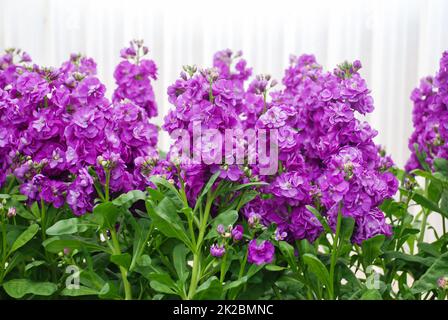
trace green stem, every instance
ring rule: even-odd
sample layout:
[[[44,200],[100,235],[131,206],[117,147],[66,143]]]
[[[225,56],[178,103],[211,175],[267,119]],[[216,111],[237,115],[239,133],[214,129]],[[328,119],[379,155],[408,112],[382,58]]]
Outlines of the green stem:
[[[123,283],[125,292],[125,300],[132,300],[132,292],[130,284],[127,278],[127,275],[128,271],[123,267],[121,266],[119,267],[122,278]],[[114,229],[110,230],[114,251],[112,252],[117,255],[121,255],[121,250],[117,235]]]
[[[189,289],[188,298],[189,300],[193,298],[195,294],[198,283],[199,277],[199,272],[201,261],[200,253],[198,252],[194,254],[193,267],[191,280]]]
[[[266,89],[263,93],[263,115],[267,110],[266,102],[267,98],[267,91]]]
[[[105,202],[109,202],[110,196],[109,197],[110,183],[110,179],[111,173],[109,169],[105,169],[106,178],[105,185]]]
[[[94,186],[96,190],[98,195],[103,202],[106,202],[102,192],[100,188],[95,184],[97,183],[94,183]]]
[[[423,215],[421,227],[419,236],[418,240],[418,244],[419,243],[423,242],[426,228],[427,222],[427,220],[429,213],[426,212],[426,210],[423,210]]]
[[[427,221],[427,219],[431,211],[429,209],[428,211],[423,208],[422,207],[423,215],[422,222],[419,236],[418,240],[418,244],[419,243],[423,242],[426,229]],[[428,181],[429,180],[425,179],[425,188],[424,193],[425,197],[428,197]]]
[[[336,233],[334,238],[332,251],[331,255],[330,274],[330,286],[329,291],[330,299],[333,300],[335,299],[335,292],[334,287],[335,289],[334,279],[335,267],[338,256],[338,247],[339,237],[341,225],[342,218],[341,211],[341,207],[340,205],[338,212],[336,231]]]
[[[209,83],[209,100],[213,105],[214,101],[213,91],[212,84],[213,86],[213,82],[210,78]]]
[[[41,212],[41,224],[42,238],[45,242],[46,238],[46,210],[45,203],[43,199],[40,200]]]
[[[0,213],[1,217],[2,238],[2,264],[0,270],[1,271],[0,276],[0,284],[2,283],[5,271],[6,271],[5,265],[6,263],[7,248],[6,231],[6,223],[4,219],[4,215],[1,211]]]
[[[237,281],[239,281],[243,276],[247,262],[248,254],[248,250],[246,247],[246,252],[243,259],[241,263],[240,270],[239,269],[238,277]],[[235,300],[240,290],[240,287],[239,287],[232,289],[230,296],[230,300]]]
[[[12,189],[13,186],[15,181],[16,180],[14,175],[12,175],[11,179],[7,186],[5,190],[5,194],[9,194]]]
[[[203,217],[201,217],[199,233],[196,244],[193,261],[193,267],[191,280],[188,295],[188,299],[192,299],[196,293],[196,289],[198,285],[201,266],[201,255],[202,243],[204,238],[205,232],[207,225],[211,207],[214,198],[215,197],[208,192],[207,197],[206,204]]]
[[[194,219],[193,214],[190,210],[188,213],[186,213],[190,235],[193,245],[194,247],[196,244],[196,239],[194,231],[193,226]],[[178,173],[178,177],[181,184],[181,190],[180,195],[181,193],[182,200],[184,203],[185,208],[189,208],[188,200],[187,197],[185,189],[185,184],[183,179],[182,178],[180,168],[181,167],[177,166]]]
[[[226,252],[222,258],[220,272],[220,281],[222,284],[224,283],[226,271],[227,254]],[[227,252],[227,247],[226,250]]]

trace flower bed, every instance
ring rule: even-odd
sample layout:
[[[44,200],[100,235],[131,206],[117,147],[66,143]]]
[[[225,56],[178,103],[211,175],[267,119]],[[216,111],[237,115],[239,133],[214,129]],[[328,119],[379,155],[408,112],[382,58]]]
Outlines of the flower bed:
[[[448,259],[445,220],[448,216],[448,157],[446,153],[448,101],[448,52],[443,55],[436,78],[426,78],[413,93],[415,131],[409,142],[414,152],[404,171],[396,167],[390,157],[373,140],[378,133],[356,115],[373,112],[373,99],[360,72],[361,62],[343,63],[330,72],[324,71],[311,54],[292,58],[280,85],[269,75],[255,75],[240,53],[226,50],[215,53],[212,68],[184,66],[179,78],[166,90],[171,107],[162,127],[174,140],[166,154],[157,150],[158,128],[149,120],[158,114],[151,82],[157,80],[157,65],[146,57],[149,51],[142,41],[133,41],[121,53],[122,60],[115,69],[116,86],[110,101],[105,94],[107,90],[96,75],[96,64],[92,59],[74,54],[58,68],[46,68],[33,64],[25,52],[11,48],[0,59],[0,207],[1,225],[0,298],[43,298],[82,297],[110,299],[447,299]],[[442,216],[442,232],[428,225],[429,214]],[[437,240],[425,243],[426,232],[433,232]]]

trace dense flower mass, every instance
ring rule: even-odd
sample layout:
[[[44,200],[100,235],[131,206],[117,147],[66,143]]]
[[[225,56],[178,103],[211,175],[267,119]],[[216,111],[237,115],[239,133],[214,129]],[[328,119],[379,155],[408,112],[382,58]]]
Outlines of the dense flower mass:
[[[417,152],[423,154],[424,161],[432,166],[434,158],[448,158],[448,51],[445,51],[440,60],[440,67],[435,77],[428,76],[422,79],[418,88],[414,89],[411,95],[411,99],[414,103],[413,118],[414,131],[409,141],[409,147],[412,154],[406,165],[406,170],[410,171],[418,168],[422,168]]]
[[[277,223],[280,234],[286,235],[291,239],[307,239],[313,242],[323,231],[321,223],[306,207],[307,204],[318,208],[329,221],[331,227],[335,227],[339,207],[343,216],[353,217],[357,223],[352,240],[357,243],[378,234],[391,235],[391,227],[386,224],[384,215],[378,208],[383,200],[394,195],[397,190],[398,181],[387,169],[392,165],[390,158],[381,156],[373,140],[377,133],[366,123],[356,119],[355,112],[363,114],[373,111],[373,101],[365,82],[357,71],[362,67],[359,61],[342,64],[332,72],[324,72],[312,55],[304,55],[298,58],[293,57],[291,66],[286,71],[283,81],[285,89],[271,93],[272,101],[267,104],[267,110],[260,115],[256,123],[257,128],[268,129],[278,129],[278,138],[280,169],[276,176],[259,176],[271,184],[263,191],[271,196],[256,200],[245,207],[245,215],[249,218],[255,214],[266,224]]]
[[[189,201],[194,202],[199,192],[214,171],[221,170],[220,178],[239,183],[260,180],[269,184],[262,189],[264,196],[257,198],[243,208],[246,219],[258,219],[266,225],[277,224],[279,229],[277,233],[281,239],[306,239],[313,241],[324,231],[317,218],[305,206],[310,205],[319,209],[334,229],[339,206],[343,216],[353,217],[357,224],[352,240],[357,243],[378,234],[391,235],[391,229],[378,207],[385,199],[394,195],[397,190],[398,181],[388,170],[394,163],[372,142],[377,132],[356,117],[356,113],[365,114],[373,111],[373,101],[365,81],[358,72],[362,64],[358,61],[342,64],[332,72],[324,72],[311,54],[292,59],[291,67],[287,69],[283,82],[285,89],[271,93],[271,102],[267,99],[268,91],[277,84],[269,75],[258,75],[246,88],[244,83],[251,74],[240,54],[225,50],[214,55],[214,68],[197,72],[196,67],[185,67],[180,79],[168,89],[169,100],[174,106],[165,119],[164,129],[176,139],[159,171],[180,186],[173,163],[178,163],[184,180]],[[218,136],[202,137],[199,142],[193,138],[196,124],[202,131],[213,129],[222,136],[226,129],[237,129],[278,130],[279,170],[275,175],[261,175],[261,169],[264,164],[245,161],[245,165],[226,164],[225,160],[234,156],[216,148],[220,141]],[[233,144],[234,150],[244,149],[243,153],[247,158],[248,139],[240,139]],[[179,157],[180,150],[190,151],[187,159]],[[186,146],[183,138],[186,134],[192,138]],[[202,158],[197,163],[191,159],[199,153]],[[234,60],[238,60],[233,72],[231,67]],[[216,158],[221,165],[216,165]]]
[[[114,73],[117,87],[113,95],[113,102],[127,99],[144,109],[149,117],[157,116],[157,106],[153,89],[151,85],[151,79],[157,80],[157,67],[154,60],[142,59],[149,51],[147,47],[143,45],[143,41],[132,41],[129,47],[121,50],[121,56],[124,60],[118,64]]]
[[[251,69],[247,69],[245,60],[241,58],[241,53],[234,54],[228,50],[217,52],[214,57],[214,68],[199,71],[195,66],[185,66],[180,78],[168,88],[168,101],[175,106],[165,118],[165,123],[163,127],[169,134],[177,139],[170,147],[167,158],[171,162],[160,162],[160,172],[168,178],[173,178],[180,187],[179,178],[172,174],[175,170],[171,165],[179,161],[182,177],[185,182],[188,199],[193,203],[199,192],[212,174],[220,170],[220,178],[241,182],[246,180],[243,168],[236,164],[224,165],[224,142],[222,146],[218,143],[227,129],[243,129],[245,124],[241,114],[246,107],[243,83],[251,74]],[[206,135],[200,139],[194,139],[194,130],[204,132],[211,129],[215,130],[215,134]],[[184,137],[187,133],[191,139],[186,146]],[[198,161],[193,161],[193,154],[202,156]],[[240,150],[243,146],[236,141],[234,147]],[[231,66],[236,60],[235,71]],[[187,149],[187,154],[180,152]]]
[[[46,68],[29,64],[30,60],[26,54],[11,50],[0,58],[0,169],[0,185],[4,183],[6,175],[12,173],[20,183],[20,191],[28,197],[29,201],[42,200],[58,208],[67,203],[75,214],[82,214],[92,209],[94,197],[103,196],[95,191],[94,184],[95,179],[104,184],[106,176],[110,176],[110,192],[121,192],[145,186],[145,166],[152,165],[156,159],[157,128],[148,121],[147,105],[138,105],[139,100],[119,99],[115,96],[113,104],[105,96],[106,88],[96,76],[96,63],[91,59],[74,54],[59,68]],[[97,169],[94,177],[88,168]]]

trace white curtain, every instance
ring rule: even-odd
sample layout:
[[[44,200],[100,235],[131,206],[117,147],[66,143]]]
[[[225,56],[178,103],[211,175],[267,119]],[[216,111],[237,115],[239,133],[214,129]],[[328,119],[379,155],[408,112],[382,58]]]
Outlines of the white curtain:
[[[0,48],[19,47],[29,52],[37,64],[58,65],[68,57],[71,52],[82,52],[97,60],[99,75],[112,93],[114,86],[113,69],[119,60],[119,50],[133,38],[142,38],[150,48],[150,56],[159,66],[159,80],[154,83],[160,115],[155,121],[160,125],[170,106],[166,98],[166,87],[174,82],[184,64],[210,65],[213,53],[223,48],[241,49],[255,73],[269,73],[280,80],[287,65],[289,54],[313,53],[325,68],[331,69],[344,60],[360,59],[363,64],[362,73],[367,80],[375,100],[375,111],[367,118],[379,134],[375,141],[385,146],[397,164],[403,165],[409,155],[406,142],[412,131],[410,93],[421,77],[436,72],[442,51],[448,49],[448,0],[393,0],[297,1],[232,0],[218,1],[171,0],[158,1],[78,0],[74,1],[52,0],[0,0]],[[160,147],[166,150],[169,139],[162,135]]]

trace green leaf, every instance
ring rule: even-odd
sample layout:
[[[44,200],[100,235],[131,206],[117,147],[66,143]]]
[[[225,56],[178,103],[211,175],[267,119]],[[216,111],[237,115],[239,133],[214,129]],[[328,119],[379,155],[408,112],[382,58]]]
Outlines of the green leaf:
[[[216,300],[221,298],[223,290],[223,287],[220,282],[216,276],[211,276],[213,277],[208,278],[205,282],[198,287],[195,295],[194,298],[198,300]]]
[[[34,262],[28,263],[25,267],[25,271],[27,271],[33,268],[37,267],[46,263],[45,261],[41,260],[35,260],[37,261],[32,261]]]
[[[247,188],[252,187],[256,187],[269,185],[268,183],[264,182],[249,182],[251,183],[241,184],[237,185],[231,188],[231,191],[236,191]]]
[[[177,290],[176,286],[174,282],[168,274],[164,274],[153,273],[149,274],[150,282],[150,286],[156,291],[168,294],[177,294]]]
[[[95,220],[101,227],[110,229],[114,228],[121,210],[111,202],[105,202],[107,203],[102,203],[94,207],[93,212],[93,214],[95,218]]]
[[[219,169],[218,171],[213,174],[207,183],[204,187],[197,201],[199,201],[199,199],[201,199],[206,195],[213,185],[219,176],[221,172]]]
[[[387,199],[381,204],[380,209],[389,217],[402,217],[403,215],[406,211],[406,207],[404,203],[395,201],[392,199]]]
[[[253,190],[246,190],[245,192],[241,193],[241,197],[239,201],[238,202],[236,209],[238,210],[242,208],[245,205],[257,197],[259,193],[257,191]]]
[[[265,268],[266,270],[275,272],[282,271],[288,268],[286,267],[279,266],[277,265],[269,264],[265,266]]]
[[[393,258],[407,262],[414,263],[425,266],[431,266],[435,260],[434,258],[430,257],[425,258],[420,256],[415,255],[411,255],[400,252],[392,251],[388,251],[383,254],[384,258],[389,258],[389,259]]]
[[[124,267],[128,271],[131,263],[131,258],[130,254],[126,253],[122,253],[124,254],[115,254],[110,256],[110,261],[119,266]]]
[[[418,193],[414,193],[412,196],[412,198],[415,202],[428,209],[432,211],[440,213],[446,217],[448,217],[448,212],[443,211],[436,203],[428,199],[422,195]]]
[[[82,223],[80,219],[81,218],[71,218],[67,219],[61,220],[57,222],[52,226],[46,230],[46,234],[49,235],[62,235],[73,234],[79,232],[84,232],[88,229],[88,225]]]
[[[314,273],[321,282],[328,288],[330,288],[330,276],[325,266],[316,256],[309,254],[303,254],[303,259],[305,263],[309,267],[310,271]]]
[[[442,192],[440,202],[440,207],[443,212],[448,212],[448,189],[446,189]]]
[[[34,202],[31,206],[31,211],[34,216],[34,217],[39,218],[40,218],[40,210],[39,206],[37,202]]]
[[[133,251],[130,269],[128,269],[132,271],[141,255],[142,255],[144,249],[147,243],[151,230],[150,223],[149,219],[141,218],[137,220],[130,214],[128,216],[130,220],[134,230]]]
[[[442,277],[448,276],[448,252],[443,253],[429,268],[413,285],[411,289],[413,293],[417,293],[426,292],[437,288],[437,280]]]
[[[23,202],[27,200],[29,198],[25,195],[19,194],[13,194],[15,195],[11,195],[11,198],[19,202]]]
[[[385,240],[385,235],[377,235],[373,237],[362,242],[362,260],[364,267],[366,267],[372,264],[373,262],[382,252],[381,248]]]
[[[419,251],[419,252],[423,252],[435,257],[439,257],[440,255],[439,249],[437,245],[433,243],[426,243],[422,242],[417,244]]]
[[[433,164],[436,171],[441,173],[446,177],[448,177],[448,160],[443,158],[436,158],[435,160],[434,158]]]
[[[131,207],[134,203],[140,200],[144,200],[146,197],[146,193],[142,191],[138,190],[133,190],[121,195],[112,201],[113,204],[119,207],[123,207],[127,208]]]
[[[64,288],[61,293],[62,296],[68,296],[75,297],[82,296],[95,295],[99,295],[100,293],[100,291],[84,286],[78,286],[80,287],[76,289],[72,288]]]
[[[10,254],[26,244],[28,242],[35,236],[39,229],[39,226],[36,224],[32,224],[14,241],[10,250]]]
[[[281,252],[285,257],[290,265],[292,267],[296,269],[297,267],[296,259],[294,251],[294,247],[285,241],[279,241],[279,247]]]
[[[179,244],[174,248],[173,253],[173,261],[174,267],[178,276],[180,280],[184,282],[187,280],[188,274],[187,263],[186,259],[188,251],[184,244]]]
[[[101,251],[105,252],[109,252],[108,248],[100,246],[94,242],[88,241],[84,239],[76,237],[70,236],[55,236],[44,241],[42,244],[48,252],[57,253],[62,252],[66,248],[73,250],[77,249],[80,250],[84,248],[92,252]]]
[[[53,294],[53,293],[57,291],[57,285],[53,283],[47,282],[33,282],[27,279],[13,279],[3,284],[4,289],[8,295],[16,299],[20,299],[27,294],[32,294],[42,296],[49,296]]]
[[[419,149],[419,145],[416,143],[414,143],[414,147],[415,153],[422,167],[427,171],[431,171],[431,169],[426,161],[427,156],[426,152],[420,152]]]
[[[437,204],[439,202],[441,195],[443,191],[443,185],[440,183],[436,181],[430,181],[427,192],[428,192],[428,197],[429,199]]]
[[[350,241],[354,228],[355,224],[355,220],[351,217],[343,217],[341,221],[340,238],[344,241]]]
[[[168,182],[165,178],[159,176],[153,175],[155,176],[151,176],[150,181],[156,185],[159,186],[163,186],[171,191],[176,195],[179,200],[183,201],[181,196],[179,192],[172,183]]]
[[[382,300],[382,297],[379,291],[375,289],[369,289],[365,291],[360,298],[360,300]]]
[[[169,198],[165,197],[158,205],[154,206],[153,202],[149,200],[148,213],[153,222],[154,226],[162,232],[166,236],[172,238],[176,238],[184,242],[191,250],[193,247],[191,242],[186,233],[185,228],[181,219],[178,213],[179,208],[175,205],[174,201]]]

